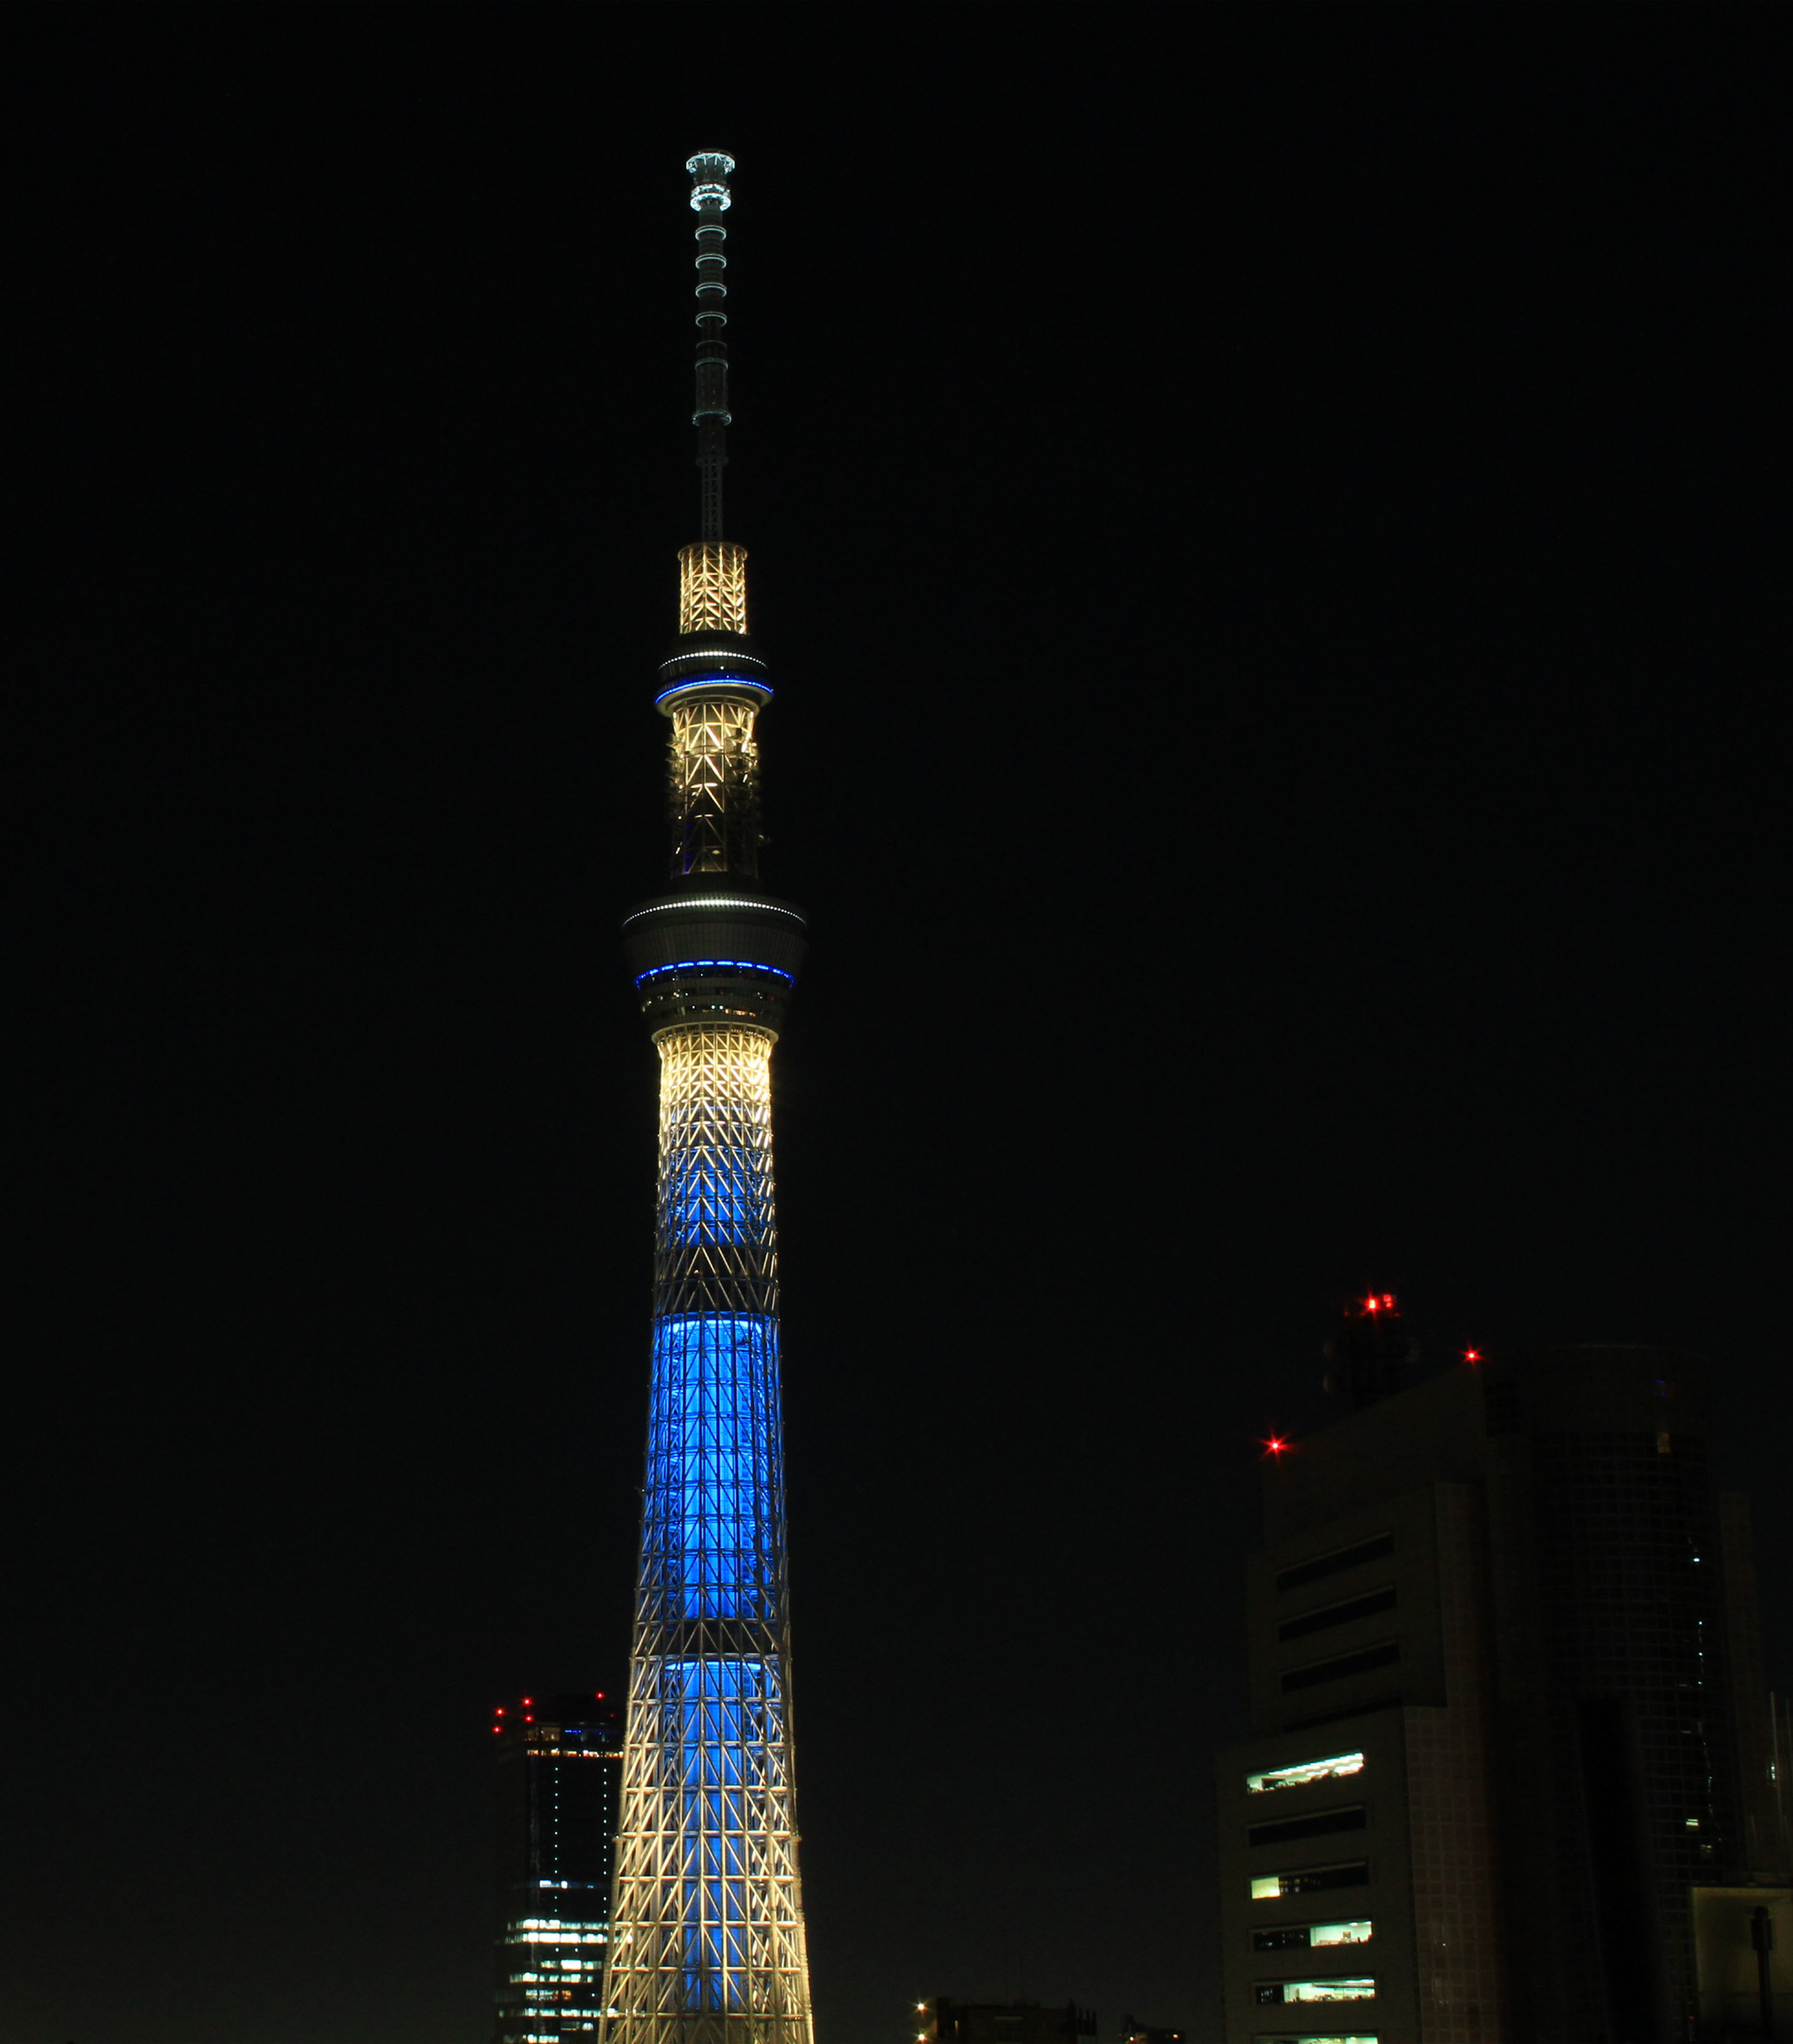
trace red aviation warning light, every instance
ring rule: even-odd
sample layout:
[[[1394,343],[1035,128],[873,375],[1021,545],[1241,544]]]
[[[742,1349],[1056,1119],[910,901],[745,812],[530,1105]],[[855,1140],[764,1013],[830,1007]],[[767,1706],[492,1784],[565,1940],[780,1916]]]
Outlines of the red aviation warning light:
[[[1278,1459],[1291,1449],[1291,1443],[1285,1437],[1274,1435],[1263,1440],[1260,1444],[1264,1450],[1264,1457]]]
[[[1476,1348],[1472,1347],[1465,1349],[1463,1352],[1463,1360],[1467,1363],[1473,1365],[1479,1362],[1483,1359],[1481,1351]]]

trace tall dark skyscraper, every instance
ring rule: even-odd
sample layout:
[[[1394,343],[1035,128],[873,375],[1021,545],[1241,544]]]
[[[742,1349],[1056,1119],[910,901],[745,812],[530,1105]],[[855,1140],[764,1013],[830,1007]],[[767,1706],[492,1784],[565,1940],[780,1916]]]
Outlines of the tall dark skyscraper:
[[[602,1696],[521,1698],[494,1712],[498,1860],[494,2044],[545,2044],[578,2035],[593,2038],[601,2023],[602,1977],[608,1943],[622,1728],[621,1712]]]
[[[660,1062],[660,1127],[649,1421],[607,2000],[610,2044],[809,2044],[812,2030],[791,1775],[789,1642],[771,1136],[771,1056],[805,951],[804,917],[760,886],[757,720],[772,694],[748,631],[745,548],[723,536],[722,486],[728,414],[725,246],[732,159],[710,152],[690,159],[697,244],[696,406],[702,536],[681,551],[679,636],[660,670],[657,705],[670,721],[671,875],[668,886],[625,919],[629,965]]]
[[[1746,1504],[1716,1491],[1710,1468],[1705,1366],[1689,1354],[1638,1347],[1565,1348],[1490,1356],[1399,1389],[1410,1356],[1387,1301],[1332,1351],[1356,1411],[1264,1464],[1264,1546],[1248,1574],[1251,1739],[1218,1759],[1224,1973],[1229,2044],[1337,2035],[1440,2044],[1504,2044],[1506,2039],[1664,2044],[1703,2034],[1699,1924],[1711,1897],[1748,1892],[1767,1908],[1787,1872],[1774,1811],[1769,1709],[1756,1649]]]

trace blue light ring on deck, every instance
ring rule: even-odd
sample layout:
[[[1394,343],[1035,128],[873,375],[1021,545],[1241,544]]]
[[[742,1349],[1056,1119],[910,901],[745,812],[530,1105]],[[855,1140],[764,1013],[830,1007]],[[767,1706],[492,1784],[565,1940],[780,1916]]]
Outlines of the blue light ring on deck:
[[[679,961],[652,968],[636,976],[634,982],[637,989],[650,981],[679,972],[719,970],[752,972],[768,974],[794,984],[795,974],[782,968],[751,960],[726,959],[698,959]]]
[[[680,677],[656,694],[654,705],[664,713],[669,713],[671,705],[679,697],[701,691],[751,696],[762,709],[773,699],[774,691],[768,683],[754,676],[721,673]]]
[[[718,876],[639,905],[631,912],[624,925],[624,947],[629,975],[643,996],[660,996],[677,988],[681,978],[701,986],[704,973],[729,973],[776,986],[781,992],[792,991],[807,951],[806,918],[794,906],[760,894],[755,886],[729,885],[729,876]],[[664,981],[643,976],[673,968]]]

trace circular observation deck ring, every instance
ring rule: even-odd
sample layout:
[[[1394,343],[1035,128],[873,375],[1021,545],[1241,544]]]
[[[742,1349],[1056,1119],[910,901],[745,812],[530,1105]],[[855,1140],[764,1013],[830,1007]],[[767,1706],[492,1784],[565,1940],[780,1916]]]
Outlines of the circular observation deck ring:
[[[784,1010],[793,997],[807,950],[806,922],[799,910],[726,874],[702,884],[687,886],[641,905],[625,920],[624,936],[627,966],[644,1012],[656,1026],[680,1020],[749,1018],[768,1020]]]
[[[801,923],[738,912],[720,912],[698,907],[693,913],[643,918],[625,929],[625,947],[629,974],[639,984],[645,975],[676,968],[761,970],[795,984],[806,955],[807,941]]]
[[[655,706],[668,717],[678,705],[691,702],[720,699],[748,702],[756,709],[764,709],[773,697],[774,692],[768,684],[747,674],[701,674],[666,685],[655,697]]]
[[[760,1028],[776,1039],[777,1027],[795,990],[793,974],[747,960],[684,959],[637,974],[635,983],[641,1009],[656,1039],[666,1028],[694,1024],[745,1025]]]
[[[656,706],[669,715],[674,703],[708,695],[732,696],[750,702],[757,709],[771,701],[774,692],[767,678],[767,663],[754,651],[752,642],[745,632],[705,631],[681,636],[670,655],[659,665]]]

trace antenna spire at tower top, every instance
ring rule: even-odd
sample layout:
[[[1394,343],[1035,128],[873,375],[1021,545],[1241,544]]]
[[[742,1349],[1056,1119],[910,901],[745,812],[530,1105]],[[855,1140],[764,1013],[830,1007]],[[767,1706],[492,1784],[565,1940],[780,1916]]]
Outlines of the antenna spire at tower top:
[[[720,540],[723,536],[722,471],[726,463],[725,436],[730,415],[728,409],[725,248],[726,236],[721,217],[733,202],[727,178],[735,169],[735,160],[724,152],[705,151],[692,155],[685,166],[693,181],[690,205],[697,214],[697,323],[699,336],[696,350],[694,423],[698,432],[697,459],[701,474],[702,540]]]

